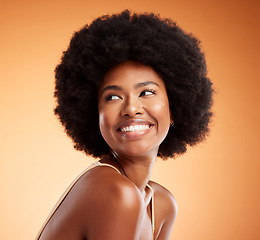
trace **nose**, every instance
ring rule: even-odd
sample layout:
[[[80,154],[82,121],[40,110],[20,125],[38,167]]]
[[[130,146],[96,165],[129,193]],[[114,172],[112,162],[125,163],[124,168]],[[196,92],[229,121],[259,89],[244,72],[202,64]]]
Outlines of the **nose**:
[[[144,111],[142,104],[139,99],[132,97],[128,97],[125,101],[125,102],[122,108],[121,113],[122,116],[126,116],[133,117],[137,115],[141,115],[145,112]]]

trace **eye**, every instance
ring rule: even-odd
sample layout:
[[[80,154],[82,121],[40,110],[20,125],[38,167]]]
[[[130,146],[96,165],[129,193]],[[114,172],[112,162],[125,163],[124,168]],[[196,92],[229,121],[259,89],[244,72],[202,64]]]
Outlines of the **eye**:
[[[148,96],[153,95],[157,92],[155,90],[151,89],[146,89],[142,91],[140,95],[140,97],[143,96]]]
[[[107,101],[112,101],[116,100],[121,99],[119,96],[111,94],[110,94],[106,96],[105,99]]]

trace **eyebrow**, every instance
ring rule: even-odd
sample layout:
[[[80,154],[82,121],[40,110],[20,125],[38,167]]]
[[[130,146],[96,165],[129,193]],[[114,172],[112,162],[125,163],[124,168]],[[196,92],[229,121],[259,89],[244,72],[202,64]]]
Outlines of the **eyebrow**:
[[[111,90],[115,90],[119,91],[124,89],[123,88],[119,86],[115,85],[110,85],[106,86],[106,87],[102,89],[101,93],[102,95],[104,91]],[[159,87],[160,86],[156,83],[152,81],[145,81],[147,82],[136,83],[138,84],[134,85],[134,88],[137,89],[141,87],[143,87],[151,84],[155,85]]]
[[[152,81],[145,81],[147,82],[142,82],[135,85],[134,88],[137,89],[141,87],[146,86],[151,84],[155,85],[159,87],[160,86],[156,83]]]
[[[102,95],[104,91],[111,90],[122,90],[122,87],[120,87],[116,85],[110,85],[106,86],[106,87],[102,89],[101,93]]]

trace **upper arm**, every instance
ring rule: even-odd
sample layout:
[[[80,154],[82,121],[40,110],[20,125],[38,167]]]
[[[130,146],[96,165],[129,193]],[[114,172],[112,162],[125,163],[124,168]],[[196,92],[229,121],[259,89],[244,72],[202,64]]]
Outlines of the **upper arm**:
[[[178,209],[177,210],[177,205],[176,201],[172,195],[167,189],[156,183],[152,182],[151,183],[155,193],[155,214],[156,240],[166,240],[170,239],[171,232],[176,218]]]
[[[172,195],[168,195],[165,200],[165,209],[167,209],[167,211],[165,214],[164,222],[162,223],[157,240],[166,240],[170,239],[171,232],[177,215],[177,212],[178,210],[176,201]]]

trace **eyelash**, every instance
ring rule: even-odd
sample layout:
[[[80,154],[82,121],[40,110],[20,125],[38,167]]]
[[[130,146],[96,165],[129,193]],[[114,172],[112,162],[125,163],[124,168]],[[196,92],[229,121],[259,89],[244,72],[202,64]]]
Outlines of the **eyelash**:
[[[146,93],[144,92],[148,92],[153,93],[150,95],[156,94],[156,90],[152,89],[145,89],[140,93],[139,97],[143,96],[147,96],[142,94]],[[114,96],[118,97],[120,99],[121,97],[116,94],[110,93],[112,94],[109,94],[105,96],[105,101],[107,102],[109,101],[113,101],[111,98]]]
[[[156,90],[152,89],[145,89],[141,92],[140,96],[145,92],[149,92],[153,94],[156,94]]]
[[[109,94],[105,97],[106,103],[108,101],[112,101],[112,99],[110,99],[114,96],[118,96],[116,97],[121,98],[116,94]]]

